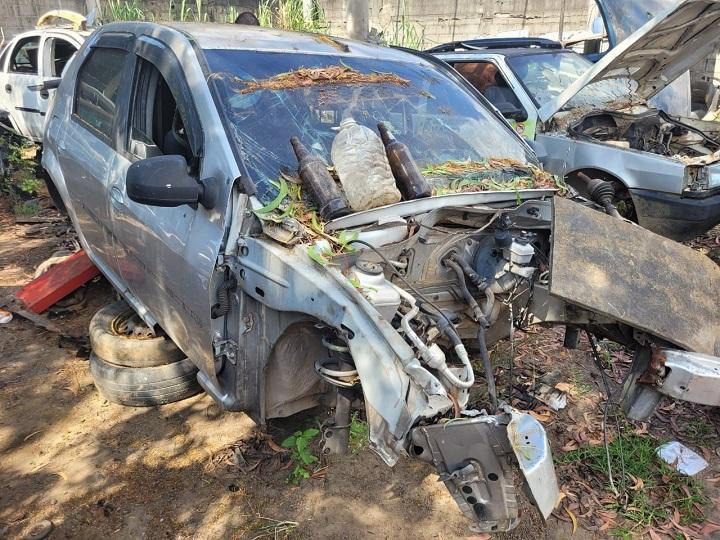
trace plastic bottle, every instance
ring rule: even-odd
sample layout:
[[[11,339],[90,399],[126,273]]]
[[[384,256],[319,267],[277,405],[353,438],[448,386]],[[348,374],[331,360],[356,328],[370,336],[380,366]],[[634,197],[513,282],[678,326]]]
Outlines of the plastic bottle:
[[[310,153],[297,137],[292,137],[290,141],[299,163],[298,170],[303,185],[309,188],[311,195],[317,204],[320,215],[324,220],[330,220],[350,213],[350,209],[339,188],[327,169],[327,166],[319,156]]]
[[[360,211],[398,202],[401,198],[387,160],[384,146],[380,138],[373,130],[359,124],[350,117],[340,122],[340,129],[333,141],[331,152],[332,160],[348,201],[353,211]]]
[[[415,161],[408,147],[404,144],[398,141],[389,130],[386,124],[381,122],[378,126],[382,141],[385,147],[387,157],[398,188],[400,191],[404,200],[413,200],[431,196],[432,192],[432,188],[422,174]]]

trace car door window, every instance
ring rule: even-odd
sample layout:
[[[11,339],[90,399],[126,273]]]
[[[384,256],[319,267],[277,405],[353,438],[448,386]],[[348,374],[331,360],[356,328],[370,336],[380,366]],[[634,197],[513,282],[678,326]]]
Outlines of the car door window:
[[[60,77],[69,61],[77,51],[77,47],[73,44],[65,39],[52,37],[47,40],[44,48],[45,76],[52,77]]]
[[[138,65],[135,92],[132,100],[129,139],[128,146],[131,154],[139,158],[152,157],[158,155],[182,155],[189,162],[192,157],[186,129],[186,124],[172,91],[166,80],[155,66],[147,60],[140,58]]]
[[[37,35],[19,40],[12,52],[11,60],[9,68],[9,72],[28,74],[38,74],[38,60],[39,38]]]
[[[128,54],[125,50],[110,48],[94,48],[78,72],[74,112],[74,116],[87,126],[108,139],[112,139],[112,128],[117,108],[118,93],[121,83],[123,67]]]
[[[483,94],[486,99],[501,111],[514,110],[524,111],[522,105],[500,70],[492,62],[457,62],[452,64],[455,69]]]

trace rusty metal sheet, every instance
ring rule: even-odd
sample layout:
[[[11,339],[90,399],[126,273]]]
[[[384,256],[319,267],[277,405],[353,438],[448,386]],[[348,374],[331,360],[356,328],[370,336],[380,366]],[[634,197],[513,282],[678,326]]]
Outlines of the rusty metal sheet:
[[[554,208],[550,293],[568,302],[621,321],[633,327],[664,339],[684,349],[711,355],[720,355],[720,269],[708,257],[688,247],[650,232],[636,225],[622,221],[569,200],[555,197]]]

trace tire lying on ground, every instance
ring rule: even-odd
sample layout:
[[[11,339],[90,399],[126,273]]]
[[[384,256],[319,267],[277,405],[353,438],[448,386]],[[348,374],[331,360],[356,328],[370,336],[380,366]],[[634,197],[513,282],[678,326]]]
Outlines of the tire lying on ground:
[[[167,365],[185,358],[184,353],[165,335],[152,336],[141,336],[129,335],[121,330],[130,323],[139,326],[143,326],[135,312],[128,304],[121,300],[103,307],[95,314],[90,322],[89,329],[90,344],[94,354],[108,363],[126,367],[142,368]]]
[[[197,369],[188,358],[165,365],[141,368],[118,366],[105,361],[93,353],[90,357],[90,370],[95,384],[101,395],[109,401],[123,405],[138,407],[159,405],[179,401],[199,393],[202,389],[196,379]]]

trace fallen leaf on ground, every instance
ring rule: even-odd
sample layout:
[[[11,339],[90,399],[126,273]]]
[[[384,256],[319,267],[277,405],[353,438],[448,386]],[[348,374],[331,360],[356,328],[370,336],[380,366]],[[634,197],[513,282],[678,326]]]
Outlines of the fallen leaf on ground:
[[[576,517],[573,512],[566,507],[564,507],[565,512],[567,513],[570,518],[572,522],[572,534],[574,535],[577,530],[578,526],[578,522]]]
[[[720,531],[720,524],[712,522],[706,522],[700,531],[700,534],[704,537],[708,537],[714,533]]]
[[[274,441],[271,437],[267,436],[265,439],[268,445],[274,452],[279,453],[285,453],[289,451],[288,449],[283,448],[276,443]]]
[[[569,442],[564,445],[561,449],[561,450],[566,452],[574,450],[578,448],[579,448],[579,446],[578,442],[574,440],[570,440]]]
[[[541,422],[546,423],[552,420],[552,414],[548,412],[544,411],[542,412],[532,411],[532,410],[528,412],[536,419]]]

